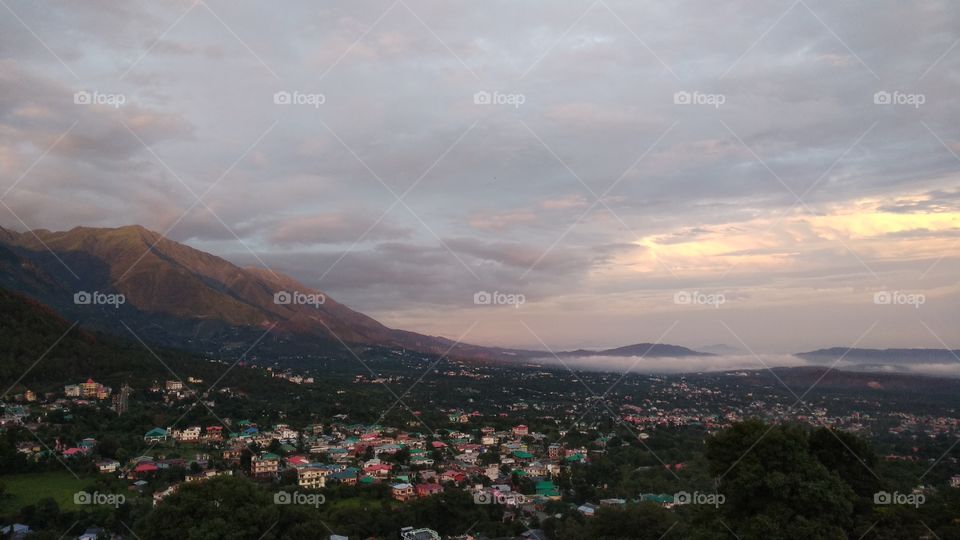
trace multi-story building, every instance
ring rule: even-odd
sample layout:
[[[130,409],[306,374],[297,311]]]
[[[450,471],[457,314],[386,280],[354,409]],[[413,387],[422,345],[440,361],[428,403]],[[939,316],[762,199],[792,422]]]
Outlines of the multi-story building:
[[[277,475],[279,471],[279,466],[280,458],[276,454],[266,453],[258,456],[254,456],[251,462],[251,475],[257,478],[262,478],[273,477]]]
[[[129,410],[129,399],[133,389],[127,384],[125,383],[121,388],[119,393],[113,397],[114,408],[118,416],[121,416]]]
[[[308,467],[310,466],[297,469],[298,483],[298,487],[305,489],[320,489],[325,487],[326,483],[326,477],[330,472],[330,470],[317,467]]]
[[[408,483],[400,483],[391,486],[392,496],[395,500],[402,502],[416,498],[416,495],[414,486]]]
[[[192,426],[179,431],[175,432],[174,437],[179,442],[194,442],[199,440],[202,430],[202,428],[198,426]]]

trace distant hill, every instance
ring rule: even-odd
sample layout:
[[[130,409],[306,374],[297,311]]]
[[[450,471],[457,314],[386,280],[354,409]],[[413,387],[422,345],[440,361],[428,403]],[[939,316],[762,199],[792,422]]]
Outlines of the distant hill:
[[[695,350],[702,352],[718,355],[723,355],[736,356],[745,354],[745,351],[736,347],[725,344],[714,344],[704,346],[696,347]]]
[[[871,365],[890,365],[927,364],[960,363],[960,350],[938,349],[863,349],[859,348],[851,349],[835,347],[794,354],[795,356],[816,362],[832,362],[842,358],[846,362]]]
[[[581,349],[556,353],[560,356],[582,357],[593,356],[628,357],[640,356],[653,357],[679,357],[702,356],[715,356],[711,353],[699,352],[685,347],[665,344],[640,343],[611,349],[596,350]]]

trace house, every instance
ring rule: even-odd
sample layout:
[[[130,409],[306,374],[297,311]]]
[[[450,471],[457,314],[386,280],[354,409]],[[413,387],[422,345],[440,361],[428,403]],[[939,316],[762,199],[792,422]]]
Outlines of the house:
[[[214,442],[223,440],[223,430],[222,426],[210,426],[206,428],[204,438],[209,441]]]
[[[100,473],[112,473],[116,472],[119,468],[120,464],[118,461],[108,459],[97,462],[97,466]]]
[[[389,464],[375,464],[365,467],[363,470],[364,473],[370,475],[384,477],[389,475],[393,467]]]
[[[144,442],[149,443],[156,443],[166,441],[168,437],[168,431],[162,428],[157,427],[147,432],[144,436]]]
[[[142,462],[137,464],[133,471],[133,475],[138,478],[142,478],[146,476],[157,472],[159,469],[157,465],[151,462]]]
[[[405,502],[416,497],[415,490],[411,484],[407,483],[399,483],[391,486],[391,494],[394,499],[401,502]]]
[[[561,495],[559,490],[552,481],[540,481],[535,484],[536,494],[539,496],[546,497],[552,499],[560,499]]]
[[[171,495],[177,491],[179,484],[174,484],[163,490],[153,494],[153,504],[156,505],[165,498]]]
[[[72,447],[63,451],[63,455],[66,457],[78,457],[86,455],[89,451],[89,449],[80,447]]]
[[[441,475],[441,481],[447,482],[447,481],[456,483],[458,484],[464,482],[467,478],[465,474],[459,471],[455,470],[446,470]]]
[[[426,497],[441,493],[443,492],[443,488],[441,485],[434,483],[425,483],[421,484],[417,484],[415,489],[417,497]]]
[[[416,529],[412,527],[406,527],[401,530],[401,540],[440,540],[441,538],[438,532],[426,528]]]
[[[331,482],[337,482],[349,485],[354,485],[358,482],[359,469],[348,467],[341,471],[335,472],[328,477]]]
[[[230,475],[232,471],[218,471],[210,469],[193,474],[193,473],[185,475],[185,482],[196,482],[205,480],[213,478],[222,475]]]
[[[586,517],[595,517],[598,506],[591,503],[585,503],[577,508],[578,511]]]
[[[950,486],[953,488],[960,488],[960,475],[955,475],[950,478]]]
[[[529,435],[529,430],[528,426],[522,424],[512,428],[512,434],[515,436],[525,436]]]
[[[97,527],[91,527],[86,529],[84,533],[77,537],[78,540],[96,540],[107,534],[105,530],[101,528]]]
[[[27,538],[32,532],[28,525],[20,524],[13,524],[0,528],[0,534],[4,539],[21,540]]]
[[[524,463],[532,461],[534,458],[534,454],[524,451],[517,450],[512,453],[513,458],[514,458],[519,462]]]

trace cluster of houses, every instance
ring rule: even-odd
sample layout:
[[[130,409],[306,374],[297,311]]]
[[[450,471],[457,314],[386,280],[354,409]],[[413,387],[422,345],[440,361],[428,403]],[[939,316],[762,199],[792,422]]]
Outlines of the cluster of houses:
[[[290,370],[274,370],[271,368],[266,368],[273,378],[280,378],[295,384],[314,384],[314,377],[303,375]]]
[[[561,494],[552,481],[564,465],[589,461],[587,447],[568,448],[559,444],[546,445],[543,436],[520,424],[502,432],[487,426],[474,433],[453,432],[442,438],[375,425],[334,423],[327,426],[311,425],[299,430],[283,424],[262,428],[248,420],[232,422],[229,431],[220,426],[173,428],[154,428],[143,435],[144,442],[153,445],[189,445],[208,446],[219,451],[223,462],[233,470],[240,470],[256,480],[273,481],[285,475],[295,476],[298,487],[304,490],[318,489],[337,483],[352,485],[388,484],[394,499],[403,502],[442,493],[449,485],[471,491],[479,502],[490,501],[510,505],[520,505],[534,500],[559,499]],[[165,466],[185,465],[142,460],[127,469],[131,479],[140,479]],[[527,477],[536,484],[536,494],[521,497],[511,488],[513,476]],[[206,461],[197,459],[196,463],[205,468]]]
[[[88,400],[104,400],[109,398],[112,392],[111,388],[96,382],[89,378],[87,381],[79,384],[64,385],[64,395],[68,398],[78,398]]]

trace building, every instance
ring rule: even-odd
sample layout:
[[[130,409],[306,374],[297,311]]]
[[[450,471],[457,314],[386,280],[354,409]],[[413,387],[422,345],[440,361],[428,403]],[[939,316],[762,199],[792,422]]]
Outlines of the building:
[[[179,391],[183,389],[183,383],[178,380],[166,380],[165,383],[165,389],[168,391]]]
[[[426,497],[438,494],[443,492],[443,488],[440,484],[432,483],[424,483],[416,485],[416,493],[417,497]]]
[[[257,478],[265,478],[274,477],[278,474],[280,458],[276,454],[270,453],[265,453],[259,456],[254,456],[251,462],[251,475]]]
[[[144,441],[148,443],[156,443],[166,441],[169,435],[167,430],[157,427],[147,432],[144,436]]]
[[[110,397],[111,389],[88,378],[87,381],[78,385],[64,385],[64,393],[66,397],[71,398],[94,399],[106,399]]]
[[[174,438],[179,442],[195,442],[200,439],[202,428],[198,426],[192,426],[176,432],[174,434]]]
[[[415,529],[412,527],[406,527],[400,530],[401,536],[401,540],[440,540],[441,538],[438,532],[425,528]]]
[[[595,517],[598,507],[597,505],[589,503],[585,503],[577,508],[580,513],[586,517]]]
[[[329,470],[317,467],[309,467],[297,468],[298,484],[299,487],[305,489],[320,489],[325,487],[326,483],[326,477],[330,472]]]
[[[416,497],[415,490],[411,484],[407,483],[399,483],[391,486],[392,496],[396,501],[405,502]]]
[[[85,383],[80,384],[81,390],[81,397],[87,399],[92,399],[97,397],[100,385],[91,379],[89,379]]]
[[[960,488],[960,475],[955,475],[950,478],[950,486],[953,488]]]
[[[118,394],[114,396],[113,401],[114,409],[118,416],[121,416],[129,410],[129,399],[133,389],[125,382]]]
[[[529,435],[529,430],[528,426],[522,424],[512,428],[512,432],[514,436],[525,436]]]

